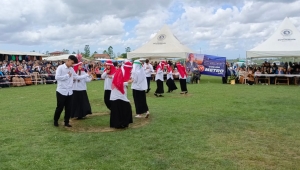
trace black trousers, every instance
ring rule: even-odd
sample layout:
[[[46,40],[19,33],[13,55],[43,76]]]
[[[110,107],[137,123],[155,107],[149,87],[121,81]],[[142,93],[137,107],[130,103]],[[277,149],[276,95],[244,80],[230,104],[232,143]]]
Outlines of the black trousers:
[[[181,91],[183,92],[187,92],[188,90],[187,91],[186,79],[180,79],[180,83]]]
[[[133,89],[132,92],[135,105],[136,113],[137,114],[141,114],[145,113],[149,110],[148,107],[146,99],[146,93],[143,91]]]
[[[105,90],[104,95],[104,101],[106,106],[110,111],[111,109],[111,101],[110,100],[111,90]]]
[[[70,117],[71,113],[72,103],[72,95],[66,96],[63,95],[58,92],[56,92],[57,104],[57,105],[54,116],[54,121],[56,122],[58,121],[63,110],[64,109],[65,109],[65,113],[64,120],[65,124],[68,124],[69,122]]]
[[[152,78],[153,77],[146,77],[147,81],[147,83],[148,91],[150,88],[150,82]]]
[[[227,84],[228,78],[227,76],[223,77],[222,78],[222,82],[223,84]]]
[[[156,80],[157,88],[155,92],[157,94],[163,94],[164,92],[163,81],[159,80]]]

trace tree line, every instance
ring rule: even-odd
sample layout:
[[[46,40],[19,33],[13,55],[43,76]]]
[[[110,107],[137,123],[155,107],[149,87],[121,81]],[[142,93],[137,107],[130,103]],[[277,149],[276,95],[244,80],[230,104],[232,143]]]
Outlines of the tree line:
[[[132,51],[130,47],[126,47],[125,50],[125,52],[120,54],[121,53],[116,54],[113,50],[113,47],[111,46],[109,46],[108,49],[103,51],[102,54],[108,54],[112,60],[113,59],[118,57],[123,58],[127,58],[127,53]],[[99,54],[98,53],[97,51],[93,51],[95,52],[91,54],[90,47],[89,45],[85,45],[83,52],[79,52],[79,49],[76,53],[74,50],[71,54],[77,54],[81,53],[84,58],[92,58],[95,54]],[[70,51],[67,49],[63,49],[62,52],[66,54],[70,54]],[[49,51],[45,51],[47,52],[44,54],[48,55],[49,53]],[[34,50],[31,52],[35,52]]]

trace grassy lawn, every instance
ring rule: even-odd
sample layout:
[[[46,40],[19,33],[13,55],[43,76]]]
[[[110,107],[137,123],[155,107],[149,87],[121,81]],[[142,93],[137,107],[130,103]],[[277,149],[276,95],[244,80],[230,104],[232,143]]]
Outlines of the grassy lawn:
[[[149,120],[134,118],[134,124],[127,130],[112,131],[109,127],[109,116],[103,100],[103,81],[96,81],[88,84],[88,93],[94,115],[84,120],[71,120],[73,128],[69,129],[63,127],[63,114],[61,117],[59,129],[53,126],[53,116],[56,103],[55,92],[56,85],[43,85],[24,87],[0,89],[0,114],[1,118],[0,129],[0,169],[27,169],[31,170],[52,169],[91,169],[142,170],[147,169],[162,170],[184,169],[188,170],[213,169],[298,169],[300,165],[300,94],[300,87],[293,85],[289,86],[237,85],[221,85],[221,78],[203,76],[200,84],[194,84],[188,85],[189,95],[180,95],[178,90],[161,98],[156,98],[153,94],[156,86],[154,81],[151,85],[152,89],[147,97],[151,115]],[[132,95],[130,90],[129,95],[134,110]]]

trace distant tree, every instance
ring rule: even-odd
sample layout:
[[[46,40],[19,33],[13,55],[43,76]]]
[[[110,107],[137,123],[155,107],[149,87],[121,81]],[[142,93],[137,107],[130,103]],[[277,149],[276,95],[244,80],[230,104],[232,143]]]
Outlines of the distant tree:
[[[94,52],[91,57],[93,58],[95,54],[98,54],[97,51],[94,51]]]
[[[127,58],[127,53],[122,53],[121,56],[121,58]]]
[[[75,50],[74,52],[73,50],[72,54],[76,54]]]
[[[62,52],[66,54],[69,54],[69,50],[67,49],[63,49]]]
[[[130,47],[126,47],[125,49],[125,53],[122,53],[121,56],[123,58],[127,58],[127,53],[130,52],[131,52],[131,48]]]
[[[103,54],[108,54],[107,50],[105,50],[104,49]]]
[[[114,47],[110,46],[109,45],[108,50],[107,52],[110,57],[110,58],[114,58],[114,55],[113,48]]]
[[[90,57],[90,49],[89,45],[85,45],[84,51],[84,55],[82,55],[86,58]]]
[[[125,50],[126,54],[128,52],[131,52],[131,48],[130,47],[126,47]]]

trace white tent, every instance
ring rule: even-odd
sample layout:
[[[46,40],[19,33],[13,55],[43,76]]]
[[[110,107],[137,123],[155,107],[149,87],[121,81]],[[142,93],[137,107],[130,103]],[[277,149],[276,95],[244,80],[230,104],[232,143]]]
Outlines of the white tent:
[[[266,58],[287,57],[300,57],[300,34],[299,30],[292,24],[292,22],[287,18],[286,17],[280,26],[272,36],[264,42],[256,47],[246,52],[247,58],[253,59],[254,58]]]
[[[0,54],[13,55],[21,55],[36,56],[40,56],[47,57],[47,55],[38,53],[36,52],[24,52],[12,51],[8,51],[0,50]]]
[[[187,47],[181,44],[178,40],[173,34],[167,25],[165,25],[150,41],[141,47],[131,52],[127,52],[127,57],[128,59],[137,58],[148,58],[152,59],[157,58],[155,59],[162,58],[186,58],[188,54],[189,53],[193,53],[193,51]]]
[[[64,61],[69,59],[67,58],[71,55],[77,55],[75,54],[65,54],[63,55],[55,56],[51,56],[44,59],[44,60],[49,61],[60,61],[64,60]],[[84,58],[81,59],[83,60],[87,60],[90,61],[88,59]]]
[[[65,55],[55,56],[51,56],[47,58],[44,59],[47,61],[54,61],[67,60],[70,55],[71,54],[63,54]]]

